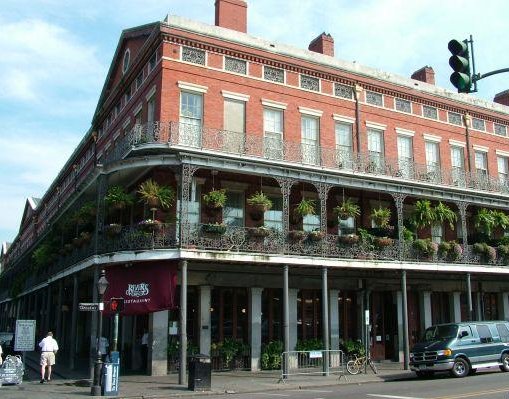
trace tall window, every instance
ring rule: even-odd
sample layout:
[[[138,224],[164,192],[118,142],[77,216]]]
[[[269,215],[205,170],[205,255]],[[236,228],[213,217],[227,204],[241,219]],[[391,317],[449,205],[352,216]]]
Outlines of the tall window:
[[[320,216],[315,214],[313,215],[310,214],[303,217],[303,230],[308,232],[310,231],[319,230],[320,228]],[[317,199],[315,200],[314,200],[316,207],[316,209],[320,209],[320,203],[318,199]]]
[[[497,159],[498,169],[498,173],[500,184],[506,187],[508,186],[508,158],[506,157],[499,156]]]
[[[451,171],[453,184],[460,186],[464,186],[465,182],[464,171],[464,151],[462,147],[456,146],[451,146],[451,165],[452,169]]]
[[[281,196],[269,196],[269,198],[272,202],[272,208],[264,213],[264,223],[265,227],[272,228],[281,231],[283,227],[283,200]]]
[[[224,102],[224,129],[225,131],[223,139],[223,149],[228,152],[243,153],[245,136],[245,101],[234,100],[226,98]]]
[[[181,93],[180,116],[179,143],[182,144],[192,146],[199,146],[201,141],[201,133],[203,110],[203,98],[201,94],[183,91]]]
[[[224,224],[231,226],[244,226],[244,193],[236,191],[228,191],[227,196],[227,200],[224,209],[223,214]]]
[[[273,159],[283,159],[283,111],[281,110],[270,108],[264,108],[264,153],[266,158]]]
[[[432,242],[434,242],[439,244],[442,242],[443,230],[443,226],[439,224],[435,224],[431,226]]]
[[[399,170],[402,177],[406,178],[410,177],[412,170],[413,160],[412,137],[408,136],[397,136],[398,152],[398,156]]]
[[[319,118],[308,116],[302,116],[301,121],[302,147],[302,159],[303,163],[314,165],[318,165],[318,151],[319,129]]]
[[[147,105],[147,131],[150,136],[153,133],[154,129],[155,110],[155,96],[153,96],[148,100]]]
[[[337,162],[339,167],[346,168],[352,168],[352,155],[353,151],[352,144],[352,124],[341,122],[336,122],[335,126],[336,144]]]
[[[478,177],[482,178],[486,178],[488,176],[487,163],[487,153],[482,151],[475,151],[475,166]]]
[[[367,134],[368,132],[368,141],[369,163],[369,167],[375,169],[374,171],[381,168],[383,165],[384,148],[383,143],[383,131],[369,128]]]
[[[439,143],[436,142],[426,141],[425,144],[426,160],[428,176],[430,179],[434,180],[438,179],[440,172],[440,162],[439,147]]]

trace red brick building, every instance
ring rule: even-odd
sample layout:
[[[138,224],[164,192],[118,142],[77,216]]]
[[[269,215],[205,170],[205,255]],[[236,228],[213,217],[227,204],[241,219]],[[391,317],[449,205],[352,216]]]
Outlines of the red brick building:
[[[97,323],[91,314],[78,312],[77,303],[98,301],[94,283],[101,268],[130,267],[143,276],[149,265],[158,264],[178,273],[176,308],[122,317],[119,343],[125,368],[140,366],[140,339],[146,327],[150,335],[148,371],[155,375],[168,372],[166,333],[172,359],[176,342],[220,358],[218,344],[230,339],[240,343],[237,366],[259,370],[263,345],[279,339],[292,351],[300,340],[321,339],[323,347],[337,350],[345,340],[365,339],[364,310],[370,313],[369,341],[374,359],[405,360],[410,346],[429,324],[471,319],[509,319],[508,249],[505,234],[509,194],[509,92],[501,92],[492,103],[435,86],[433,68],[426,66],[407,78],[334,58],[334,39],[325,32],[312,41],[307,51],[247,35],[247,3],[241,0],[216,0],[216,27],[172,16],[162,21],[123,31],[89,130],[42,199],[26,208],[19,234],[3,256],[1,327],[8,328],[15,318],[36,318],[42,329],[54,328],[72,368],[92,352]],[[150,179],[171,191],[170,205],[141,203],[140,184]],[[109,197],[112,186],[137,198],[120,204]],[[271,209],[255,207],[254,193],[266,204],[269,198]],[[216,368],[229,368],[233,364],[215,363]]]

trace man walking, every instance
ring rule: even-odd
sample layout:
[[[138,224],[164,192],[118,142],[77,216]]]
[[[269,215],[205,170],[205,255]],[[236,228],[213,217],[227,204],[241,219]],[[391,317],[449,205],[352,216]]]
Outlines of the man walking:
[[[53,337],[52,331],[49,331],[46,337],[39,344],[41,351],[40,363],[41,367],[41,379],[40,383],[45,383],[45,373],[47,367],[47,377],[46,382],[51,382],[51,375],[52,367],[55,363],[55,355],[59,348],[57,342]]]

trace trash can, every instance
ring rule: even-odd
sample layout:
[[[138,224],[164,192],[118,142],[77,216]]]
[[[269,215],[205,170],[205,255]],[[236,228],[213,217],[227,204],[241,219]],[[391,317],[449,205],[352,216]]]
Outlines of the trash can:
[[[188,389],[194,391],[211,391],[211,360],[209,356],[202,354],[198,354],[191,357],[189,363],[189,368]]]

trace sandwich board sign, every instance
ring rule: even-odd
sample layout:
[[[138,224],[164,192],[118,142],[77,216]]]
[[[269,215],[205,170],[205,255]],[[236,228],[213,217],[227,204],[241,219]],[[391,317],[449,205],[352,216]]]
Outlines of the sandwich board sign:
[[[16,320],[14,351],[19,352],[34,351],[35,347],[35,338],[36,320]]]

